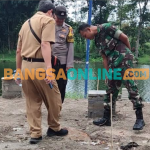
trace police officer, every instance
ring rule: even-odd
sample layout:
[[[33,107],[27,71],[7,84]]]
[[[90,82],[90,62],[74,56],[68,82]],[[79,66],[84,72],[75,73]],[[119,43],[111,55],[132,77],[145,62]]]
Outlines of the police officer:
[[[100,50],[103,58],[104,66],[105,67],[107,71],[110,69],[119,68],[123,69],[121,71],[122,79],[126,70],[130,67],[131,70],[132,66],[133,55],[130,50],[130,44],[128,38],[125,34],[110,23],[106,23],[99,25],[95,26],[91,26],[87,24],[82,24],[79,28],[79,32],[83,38],[90,39],[90,40],[95,39],[95,44]],[[133,127],[133,130],[142,130],[145,124],[143,119],[142,106],[143,108],[142,99],[139,94],[137,86],[134,81],[134,80],[108,80],[108,87],[106,91],[107,92],[106,96],[104,100],[104,115],[102,119],[99,119],[92,122],[96,125],[102,126],[105,125],[111,125],[110,118],[110,93],[114,94],[113,95],[113,104],[117,98],[119,92],[119,88],[121,87],[122,82],[123,82],[128,90],[129,94],[129,98],[133,104],[133,107],[135,111],[136,115],[136,121]]]
[[[59,90],[56,81],[52,80],[49,69],[52,69],[51,60],[51,46],[55,41],[55,20],[52,18],[54,7],[50,0],[43,0],[39,2],[38,11],[35,15],[30,18],[30,25],[28,20],[24,23],[19,33],[19,37],[18,41],[16,59],[17,65],[17,69],[22,69],[23,78],[28,71],[32,72],[34,68],[34,75],[30,76],[26,80],[22,80],[22,86],[26,99],[27,119],[30,126],[30,132],[31,136],[30,143],[35,144],[42,140],[41,117],[41,109],[42,101],[44,102],[48,111],[48,123],[49,127],[47,131],[47,136],[63,136],[68,134],[68,130],[64,129],[61,129],[59,121],[59,116],[61,108],[61,98]],[[40,80],[37,76],[39,67],[42,72],[42,70],[46,70],[47,74],[45,81],[44,79]],[[39,42],[35,37],[35,36],[31,30],[31,28],[33,29],[35,34],[41,39],[41,45]],[[49,86],[50,83],[53,84],[52,90]],[[19,84],[21,80],[16,80],[17,84]],[[50,29],[50,34],[48,33]]]
[[[56,71],[56,78],[59,73],[59,76],[62,72],[62,75],[66,75],[62,78],[56,79],[61,95],[62,103],[64,102],[66,86],[67,84],[67,71],[74,66],[73,62],[74,58],[74,48],[73,44],[74,40],[73,34],[73,30],[71,26],[65,23],[65,20],[67,16],[67,12],[65,7],[63,6],[57,6],[55,10],[55,15],[56,27],[56,31],[55,36],[56,34],[56,40],[55,44],[53,44],[52,48],[53,52],[53,56],[54,54],[60,61],[60,68],[56,67],[58,68],[53,67]],[[62,70],[59,69],[61,68]]]

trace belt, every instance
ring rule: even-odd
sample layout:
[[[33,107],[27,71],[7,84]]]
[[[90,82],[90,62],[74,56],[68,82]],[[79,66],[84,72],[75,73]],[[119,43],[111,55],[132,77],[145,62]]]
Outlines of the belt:
[[[44,62],[44,59],[40,58],[29,58],[23,57],[23,60],[30,62]]]

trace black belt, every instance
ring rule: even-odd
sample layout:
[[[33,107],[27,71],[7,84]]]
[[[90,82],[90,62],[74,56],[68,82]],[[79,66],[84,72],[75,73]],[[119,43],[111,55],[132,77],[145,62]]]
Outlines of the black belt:
[[[30,62],[44,62],[44,59],[40,58],[29,58],[23,57],[23,60]]]

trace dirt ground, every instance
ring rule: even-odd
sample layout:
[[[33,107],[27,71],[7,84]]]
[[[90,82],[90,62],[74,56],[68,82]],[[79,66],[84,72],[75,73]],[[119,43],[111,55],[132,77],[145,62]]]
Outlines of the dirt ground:
[[[50,138],[46,137],[46,131],[48,127],[46,122],[47,118],[47,112],[44,104],[42,109],[43,119],[42,125],[43,133],[43,140],[37,145],[30,145],[29,142],[30,137],[28,123],[27,125],[25,114],[25,99],[4,99],[0,97],[0,150],[61,150],[111,150],[111,127],[99,127],[92,124],[93,119],[89,119],[87,116],[87,112],[88,102],[86,99],[82,99],[76,100],[66,99],[61,113],[60,122],[62,126],[68,128],[69,132],[69,135],[65,137],[54,137]],[[150,103],[145,103],[144,113],[144,117],[146,124],[145,128],[142,131],[136,132],[132,130],[133,125],[135,121],[135,117],[134,112],[130,101],[117,101],[117,115],[113,119],[113,140],[114,150],[119,150],[121,145],[125,145],[132,141],[140,145],[138,148],[132,148],[132,150],[150,150],[150,118],[149,120],[150,112]]]

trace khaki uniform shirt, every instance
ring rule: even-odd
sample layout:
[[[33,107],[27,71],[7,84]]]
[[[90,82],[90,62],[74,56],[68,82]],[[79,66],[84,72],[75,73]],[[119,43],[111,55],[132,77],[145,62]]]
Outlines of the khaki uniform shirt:
[[[17,47],[19,49],[21,49],[21,55],[22,57],[31,58],[43,58],[41,50],[41,45],[34,36],[31,31],[29,26],[28,19],[23,25],[19,33],[19,35]],[[45,41],[53,43],[55,42],[55,21],[54,19],[50,17],[45,15],[45,13],[39,11],[30,19],[31,23],[31,25],[33,29],[36,34],[41,40],[41,41]]]
[[[74,43],[73,31],[72,27],[65,23],[63,23],[63,26],[56,26],[56,32],[55,36],[56,36],[55,44],[52,45],[52,50],[53,55],[58,56],[56,57],[60,60],[61,64],[66,64],[66,67],[72,67],[75,65],[73,64],[74,58],[74,48],[73,41]]]

